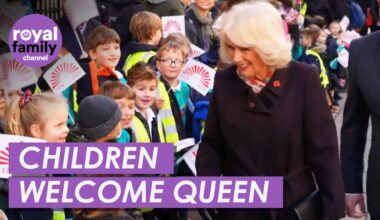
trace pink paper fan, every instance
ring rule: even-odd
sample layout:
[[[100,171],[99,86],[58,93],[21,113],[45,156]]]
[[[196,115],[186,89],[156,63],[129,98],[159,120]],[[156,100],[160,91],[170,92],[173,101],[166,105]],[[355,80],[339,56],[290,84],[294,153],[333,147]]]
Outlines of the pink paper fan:
[[[179,23],[177,21],[173,20],[169,20],[165,25],[164,27],[164,31],[168,31],[172,29],[176,31],[181,31],[181,27]]]
[[[6,148],[0,151],[0,165],[9,164],[9,147],[6,147]]]
[[[67,74],[72,75],[76,74],[80,74],[80,69],[75,65],[71,63],[63,63],[59,65],[58,65],[52,74],[51,81],[51,83],[53,87],[53,89],[57,88],[58,85],[60,85],[61,79],[63,77]]]
[[[201,51],[197,50],[193,50],[192,48],[191,53],[191,57],[197,57],[201,55]]]
[[[183,71],[183,73],[188,75],[191,77],[200,77],[200,82],[203,86],[208,87],[209,87],[211,80],[210,75],[208,71],[205,67],[198,65],[194,65],[187,68]]]
[[[18,63],[15,59],[5,59],[2,64],[3,64],[3,71],[4,71],[2,75],[2,80],[8,80],[10,72],[11,73],[21,73],[26,74],[30,71],[27,67],[22,64]]]

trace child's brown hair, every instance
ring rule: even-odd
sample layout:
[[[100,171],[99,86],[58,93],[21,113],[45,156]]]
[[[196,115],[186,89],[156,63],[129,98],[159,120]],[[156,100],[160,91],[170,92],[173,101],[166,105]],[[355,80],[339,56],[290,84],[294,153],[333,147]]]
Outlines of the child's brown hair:
[[[120,44],[120,38],[116,31],[103,25],[101,25],[92,30],[86,41],[86,51],[88,52],[91,50],[95,51],[98,46],[105,44],[111,43],[115,43]]]
[[[136,64],[128,71],[127,79],[128,85],[132,87],[134,85],[138,82],[146,80],[150,81],[151,80],[155,80],[157,84],[158,83],[158,79],[156,74],[152,67],[148,64],[144,62],[140,62]]]
[[[184,52],[183,54],[185,55],[185,59],[187,59],[190,54],[191,50],[191,44],[188,38],[184,35],[181,33],[177,32],[175,33],[171,33],[162,41],[162,45],[163,45],[169,42],[175,42],[179,44]]]
[[[147,41],[151,40],[154,35],[158,30],[162,30],[162,25],[161,18],[157,15],[153,13],[146,11],[141,11],[143,12],[139,12],[132,16],[129,27],[132,34],[135,39],[140,42],[143,41]]]
[[[122,83],[119,81],[113,81],[109,80],[109,81],[104,82],[100,88],[98,94],[103,95],[109,97],[113,99],[117,99],[126,98],[129,100],[135,100],[136,95],[135,94],[131,88],[127,85]]]
[[[302,30],[301,31],[301,35],[303,35],[311,38],[312,40],[312,44],[315,44],[320,34],[320,30],[321,30],[317,25],[313,24],[310,25]]]
[[[187,49],[182,45],[179,43],[175,41],[170,41],[170,40],[161,46],[157,52],[156,56],[156,60],[159,61],[162,59],[163,55],[164,52],[171,51],[171,50],[176,51],[180,51],[181,54],[184,60],[182,61],[186,61],[188,55],[185,50]]]

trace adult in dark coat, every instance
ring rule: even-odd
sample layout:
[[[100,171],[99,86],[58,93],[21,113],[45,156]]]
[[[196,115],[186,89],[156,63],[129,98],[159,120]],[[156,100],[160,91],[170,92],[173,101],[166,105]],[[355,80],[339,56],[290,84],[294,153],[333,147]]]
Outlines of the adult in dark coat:
[[[204,135],[197,154],[196,165],[198,176],[284,176],[284,209],[233,209],[219,210],[219,219],[230,219],[291,220],[290,208],[315,190],[317,184],[322,200],[322,218],[337,219],[344,216],[344,196],[343,183],[339,164],[336,128],[331,114],[315,67],[291,61],[291,46],[286,40],[282,26],[281,18],[277,10],[268,3],[258,1],[242,3],[234,6],[226,15],[222,29],[221,51],[225,61],[235,64],[216,74],[215,84],[212,96]]]
[[[380,107],[380,73],[380,64],[376,58],[369,59],[369,57],[379,57],[380,53],[380,32],[376,32],[367,36],[352,42],[350,46],[349,71],[349,80],[348,95],[344,111],[343,124],[341,132],[341,163],[342,167],[346,193],[346,211],[349,216],[355,217],[359,217],[364,215],[363,177],[364,163],[363,161],[368,127],[369,117],[371,117],[372,123],[372,142],[368,161],[367,184],[367,193],[368,209],[372,220],[376,220],[380,219],[380,211],[379,207],[380,197]],[[354,210],[357,204],[361,207],[360,212]]]

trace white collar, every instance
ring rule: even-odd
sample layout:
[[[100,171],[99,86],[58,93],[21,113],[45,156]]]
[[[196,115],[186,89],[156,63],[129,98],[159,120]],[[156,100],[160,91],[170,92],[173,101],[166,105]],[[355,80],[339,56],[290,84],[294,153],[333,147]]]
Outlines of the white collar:
[[[175,92],[182,90],[181,89],[181,81],[179,81],[178,85],[174,87],[174,86],[171,87],[174,93]]]

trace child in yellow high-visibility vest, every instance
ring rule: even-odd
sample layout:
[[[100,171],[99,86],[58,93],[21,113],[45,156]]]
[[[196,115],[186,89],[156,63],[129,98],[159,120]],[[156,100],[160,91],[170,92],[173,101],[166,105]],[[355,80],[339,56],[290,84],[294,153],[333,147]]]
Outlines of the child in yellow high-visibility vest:
[[[125,45],[122,49],[122,53],[120,61],[118,65],[120,68],[121,66],[127,75],[128,72],[133,66],[139,62],[143,62],[148,63],[153,67],[155,66],[155,58],[156,52],[162,36],[162,23],[161,18],[157,15],[153,13],[147,11],[143,11],[135,14],[131,19],[129,26],[129,28],[133,36],[136,41],[132,41]]]
[[[147,64],[143,62],[139,62],[129,70],[128,77],[127,75],[128,84],[132,89],[136,95],[135,102],[135,115],[133,118],[132,129],[136,136],[136,142],[165,142],[165,139],[163,131],[161,118],[152,110],[151,106],[155,102],[157,90],[157,86],[158,80],[155,71]]]

